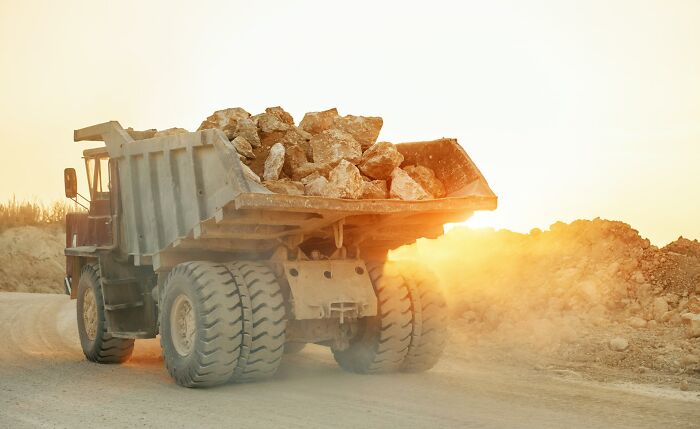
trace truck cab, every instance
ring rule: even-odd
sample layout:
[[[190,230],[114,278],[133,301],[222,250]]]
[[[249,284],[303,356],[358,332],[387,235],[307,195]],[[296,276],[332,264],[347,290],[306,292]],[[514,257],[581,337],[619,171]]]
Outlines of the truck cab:
[[[87,198],[77,192],[77,179],[75,169],[69,168],[64,171],[65,186],[66,196],[82,206],[85,210],[67,213],[66,218],[66,249],[70,249],[74,253],[81,253],[94,254],[98,248],[109,248],[113,243],[114,238],[113,225],[110,161],[106,148],[87,149],[83,153],[89,191]],[[66,264],[66,291],[74,298],[72,287],[73,279],[78,279],[79,275],[73,271],[81,269],[81,265],[75,257],[67,255]]]

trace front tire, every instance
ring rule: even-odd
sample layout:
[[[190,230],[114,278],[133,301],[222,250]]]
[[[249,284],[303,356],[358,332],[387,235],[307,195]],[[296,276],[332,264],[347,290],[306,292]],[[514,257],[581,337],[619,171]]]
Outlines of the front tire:
[[[122,363],[129,359],[133,351],[134,343],[133,339],[116,338],[107,332],[106,322],[99,267],[99,263],[90,263],[83,266],[78,286],[76,309],[77,309],[77,324],[82,350],[87,359],[94,362],[106,364],[117,363]]]

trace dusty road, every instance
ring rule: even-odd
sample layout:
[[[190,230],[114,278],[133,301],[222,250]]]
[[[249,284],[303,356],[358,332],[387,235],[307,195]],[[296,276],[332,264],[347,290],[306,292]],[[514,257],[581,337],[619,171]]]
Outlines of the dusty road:
[[[454,344],[437,368],[427,373],[366,376],[348,374],[338,368],[327,350],[311,346],[299,354],[287,357],[275,379],[262,383],[224,386],[206,390],[192,390],[178,387],[172,383],[163,367],[157,340],[138,341],[134,356],[125,366],[108,366],[89,363],[83,359],[75,328],[75,302],[58,295],[0,293],[0,427],[73,427],[90,423],[104,427],[193,427],[198,426],[316,428],[335,427],[360,428],[435,428],[442,427],[505,428],[618,427],[623,428],[700,427],[700,399],[697,393],[636,386],[611,386],[564,379],[526,368],[503,367],[465,360],[459,356],[459,347]]]

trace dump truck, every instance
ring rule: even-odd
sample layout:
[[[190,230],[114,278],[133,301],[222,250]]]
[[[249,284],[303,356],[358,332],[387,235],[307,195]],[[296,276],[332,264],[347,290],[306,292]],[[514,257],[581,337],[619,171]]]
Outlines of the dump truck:
[[[498,200],[474,163],[455,139],[397,144],[406,165],[419,164],[432,168],[446,187],[447,196],[431,200],[407,201],[392,199],[354,200],[273,193],[245,174],[241,160],[226,135],[218,128],[161,137],[125,128],[114,120],[74,131],[74,141],[104,141],[104,146],[83,150],[90,195],[78,194],[75,168],[64,169],[65,194],[87,209],[66,215],[66,292],[77,301],[77,322],[81,346],[87,359],[99,363],[122,363],[130,357],[136,340],[159,336],[165,365],[176,384],[192,388],[255,380],[274,375],[285,353],[294,353],[310,342],[329,347],[340,368],[357,373],[380,373],[396,371],[424,371],[436,364],[447,340],[447,303],[429,270],[404,270],[387,259],[390,250],[422,238],[442,235],[444,223],[464,221],[476,210],[494,210]]]

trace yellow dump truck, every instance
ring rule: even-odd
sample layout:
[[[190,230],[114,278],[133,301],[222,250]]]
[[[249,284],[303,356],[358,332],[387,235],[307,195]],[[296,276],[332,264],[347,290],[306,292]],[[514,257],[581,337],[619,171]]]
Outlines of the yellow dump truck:
[[[362,373],[427,370],[436,363],[446,342],[447,312],[444,297],[429,276],[403,273],[386,267],[387,251],[422,238],[442,235],[444,223],[466,220],[475,210],[494,210],[497,200],[481,173],[454,139],[397,144],[406,165],[419,164],[432,168],[446,187],[446,197],[430,200],[348,200],[310,196],[274,194],[245,174],[235,149],[220,129],[157,137],[126,130],[113,121],[74,131],[74,141],[103,141],[105,146],[84,151],[90,196],[78,195],[75,169],[65,169],[66,197],[84,198],[86,211],[67,215],[65,291],[77,300],[77,321],[82,348],[89,361],[120,364],[131,356],[135,339],[160,337],[166,367],[177,384],[193,387],[259,379],[274,374],[285,352],[295,352],[308,342],[328,346],[342,369]]]

